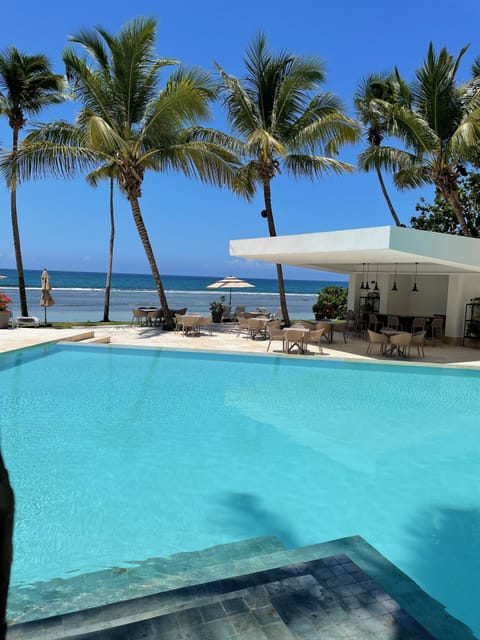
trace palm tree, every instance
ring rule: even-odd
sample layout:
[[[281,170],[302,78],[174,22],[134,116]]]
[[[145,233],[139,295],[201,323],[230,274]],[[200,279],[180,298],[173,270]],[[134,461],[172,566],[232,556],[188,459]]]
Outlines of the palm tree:
[[[381,102],[390,104],[395,101],[398,92],[397,87],[391,75],[381,74],[370,74],[360,82],[354,97],[354,103],[357,116],[365,129],[364,134],[369,146],[380,146],[388,132],[388,122],[384,115],[384,111],[381,107]],[[401,226],[400,220],[394,208],[386,188],[381,170],[381,165],[377,164],[374,168],[385,200],[396,225]],[[359,162],[359,168],[364,169],[363,165]]]
[[[9,479],[9,476],[0,451],[0,640],[5,640],[7,628],[6,619],[7,599],[13,553],[13,545],[12,547],[15,504],[14,495]]]
[[[239,185],[243,190],[248,182],[255,188],[263,188],[264,208],[261,215],[266,218],[270,236],[277,236],[273,213],[271,194],[271,180],[281,172],[282,167],[293,176],[315,178],[329,171],[337,173],[352,171],[353,167],[332,157],[342,143],[356,141],[359,131],[355,122],[343,114],[339,100],[330,93],[317,93],[324,78],[323,66],[318,59],[298,56],[285,51],[276,54],[268,49],[266,37],[260,33],[248,48],[244,61],[247,73],[243,80],[230,76],[220,65],[216,64],[221,80],[221,88],[228,119],[234,132],[244,143],[244,151],[247,159],[237,176]],[[285,323],[289,325],[282,266],[276,265],[281,308]]]
[[[444,47],[437,56],[430,42],[426,59],[416,73],[416,81],[406,89],[404,83],[402,89],[403,103],[385,106],[384,116],[390,119],[390,131],[401,139],[407,149],[399,149],[385,146],[367,149],[362,155],[362,163],[367,169],[380,165],[393,171],[395,184],[402,189],[419,187],[425,184],[433,184],[439,196],[450,204],[456,216],[464,236],[471,236],[465,218],[465,212],[459,196],[458,178],[466,173],[463,163],[467,162],[480,143],[480,92],[468,97],[456,83],[456,76],[460,62],[467,48],[463,48],[455,59]],[[401,82],[400,74],[396,71],[397,80]]]
[[[28,312],[17,210],[15,159],[18,147],[19,133],[26,125],[27,116],[37,116],[45,107],[61,102],[63,98],[62,94],[63,80],[62,76],[54,74],[51,69],[48,59],[42,54],[29,55],[23,54],[13,46],[0,53],[0,114],[7,116],[12,132],[11,174],[10,189],[11,220],[17,271],[21,312],[23,316],[28,316]]]
[[[170,311],[158,268],[139,204],[145,170],[161,171],[178,170],[191,177],[220,186],[232,185],[238,164],[235,154],[227,149],[229,138],[217,132],[217,143],[199,139],[203,131],[197,124],[198,119],[210,116],[209,105],[215,96],[215,85],[210,76],[199,70],[178,70],[171,75],[163,90],[158,89],[160,69],[178,63],[174,60],[159,58],[154,53],[156,21],[150,18],[138,18],[125,25],[117,37],[98,27],[92,31],[85,30],[70,39],[87,53],[90,65],[69,46],[63,55],[74,97],[83,105],[74,125],[59,121],[45,126],[30,135],[17,159],[21,177],[48,175],[72,176],[78,170],[95,169],[104,164],[110,165],[121,189],[128,199],[135,224],[148,260],[161,305],[169,322]]]

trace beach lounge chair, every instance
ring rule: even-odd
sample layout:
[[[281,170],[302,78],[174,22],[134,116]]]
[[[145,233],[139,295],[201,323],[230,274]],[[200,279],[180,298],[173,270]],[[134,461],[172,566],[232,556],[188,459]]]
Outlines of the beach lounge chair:
[[[29,317],[25,316],[20,316],[16,318],[16,326],[20,328],[21,327],[38,327],[40,326],[40,322],[38,318],[33,316]]]

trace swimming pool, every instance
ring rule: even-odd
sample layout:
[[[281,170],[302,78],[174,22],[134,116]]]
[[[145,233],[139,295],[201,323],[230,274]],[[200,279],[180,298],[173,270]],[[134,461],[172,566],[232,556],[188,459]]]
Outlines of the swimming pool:
[[[475,371],[281,358],[69,345],[53,345],[1,355],[0,416],[2,449],[18,499],[12,586],[97,571],[105,568],[262,535],[277,535],[286,546],[294,547],[360,534],[478,634],[480,630],[479,585],[480,494],[478,476],[480,465],[480,373]]]

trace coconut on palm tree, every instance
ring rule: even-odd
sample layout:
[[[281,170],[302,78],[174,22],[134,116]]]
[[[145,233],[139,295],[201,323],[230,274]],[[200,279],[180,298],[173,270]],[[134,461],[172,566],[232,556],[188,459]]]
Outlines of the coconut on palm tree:
[[[108,177],[103,167],[115,175],[122,192],[128,199],[135,224],[148,260],[161,305],[169,322],[170,314],[166,295],[140,206],[145,171],[181,171],[188,177],[196,177],[204,182],[221,186],[232,185],[238,164],[235,154],[227,149],[226,145],[201,139],[202,130],[197,121],[210,116],[210,103],[214,99],[216,87],[211,77],[203,71],[178,69],[170,76],[163,89],[159,88],[161,69],[178,63],[174,60],[161,58],[155,55],[156,20],[149,18],[138,18],[124,26],[117,37],[99,27],[82,31],[70,39],[88,55],[80,56],[71,46],[65,50],[63,56],[74,97],[83,105],[74,125],[60,121],[41,127],[29,136],[18,157],[19,174],[23,177],[49,175],[71,176],[78,171],[88,169],[92,180]],[[222,142],[222,134],[217,133],[218,142]]]
[[[465,219],[465,212],[459,195],[458,178],[465,174],[464,163],[469,161],[480,143],[480,92],[468,97],[457,83],[456,76],[460,62],[467,48],[463,48],[455,59],[444,47],[437,55],[431,43],[425,61],[417,71],[415,81],[409,86],[403,83],[397,69],[395,73],[400,84],[403,101],[392,105],[384,105],[384,116],[389,119],[390,132],[399,138],[406,146],[402,149],[384,146],[367,148],[362,155],[362,165],[367,168],[373,168],[378,165],[393,171],[395,184],[402,189],[419,187],[428,184],[433,184],[438,195],[451,205],[464,236],[471,235]]]
[[[221,78],[221,89],[228,120],[234,132],[244,144],[245,162],[237,176],[239,188],[244,189],[246,183],[263,190],[264,208],[261,215],[266,218],[270,237],[277,234],[274,219],[271,194],[271,182],[283,169],[295,177],[306,177],[313,179],[328,172],[341,173],[353,171],[353,167],[334,158],[340,145],[357,141],[359,133],[358,125],[344,114],[339,100],[332,94],[318,92],[325,76],[322,63],[316,58],[303,57],[284,51],[276,53],[268,49],[266,37],[260,33],[247,49],[245,60],[246,76],[242,79],[231,76],[218,63],[216,66]],[[289,325],[282,266],[276,265],[281,308],[285,323]]]
[[[28,311],[17,209],[17,185],[15,165],[19,139],[19,132],[25,127],[28,116],[35,116],[48,106],[60,103],[63,99],[62,91],[63,85],[63,77],[53,73],[48,59],[43,54],[28,55],[20,52],[12,45],[0,54],[0,113],[8,118],[9,125],[12,130],[12,148],[8,160],[11,164],[9,185],[10,189],[11,220],[19,290],[20,307],[23,316],[28,316]]]
[[[369,146],[379,147],[388,134],[388,120],[385,116],[384,103],[391,104],[396,100],[398,92],[396,83],[391,75],[383,74],[370,74],[361,81],[354,95],[354,103],[357,116],[364,127],[364,134]],[[383,177],[380,162],[374,168],[385,200],[396,225],[401,227],[401,222],[388,194]],[[359,161],[359,168],[364,169],[363,163]]]

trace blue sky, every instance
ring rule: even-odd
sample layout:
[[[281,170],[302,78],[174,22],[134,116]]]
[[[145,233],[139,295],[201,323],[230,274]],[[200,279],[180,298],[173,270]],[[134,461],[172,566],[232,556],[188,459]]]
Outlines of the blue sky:
[[[438,48],[445,46],[456,55],[463,45],[471,43],[458,74],[460,79],[469,79],[472,59],[479,53],[480,2],[459,0],[455,3],[405,0],[400,6],[374,0],[338,4],[306,0],[297,4],[280,0],[244,0],[238,4],[214,1],[171,3],[148,0],[68,3],[50,0],[40,3],[27,0],[21,3],[9,3],[0,22],[0,49],[12,44],[25,53],[45,53],[51,59],[55,72],[64,73],[61,54],[69,35],[84,27],[100,25],[116,33],[126,21],[140,15],[153,16],[159,20],[157,50],[160,56],[177,58],[187,65],[213,70],[212,60],[218,61],[228,72],[242,76],[244,48],[260,30],[265,32],[272,47],[320,57],[326,65],[327,79],[324,88],[340,96],[348,113],[353,116],[352,96],[360,79],[368,73],[398,68],[409,81],[423,60],[430,40]],[[267,236],[265,220],[258,215],[263,206],[260,195],[250,204],[229,193],[197,183],[176,174],[148,174],[145,179],[141,207],[161,274],[225,276],[230,273],[245,277],[275,277],[274,266],[234,260],[228,254],[229,239]],[[105,270],[108,240],[108,185],[92,189],[81,176],[71,181],[51,180],[23,184],[18,191],[18,209],[25,268],[98,271]],[[273,204],[279,235],[391,224],[391,218],[374,175],[357,173],[340,177],[328,176],[316,182],[296,181],[284,173],[272,182]],[[119,193],[116,197],[116,240],[114,266],[116,272],[149,273],[149,268],[127,203]],[[11,233],[8,190],[0,187],[0,268],[15,268]],[[391,196],[403,222],[408,224],[420,195],[431,198],[431,190],[400,193],[391,188]],[[42,122],[59,118],[73,119],[78,105],[70,104],[45,111],[39,118]],[[291,268],[285,273],[292,278],[319,278],[320,273]],[[0,141],[4,149],[10,145],[11,133],[4,118],[0,125]],[[342,149],[339,158],[354,164],[360,147]],[[221,112],[217,109],[211,126],[226,128]]]

